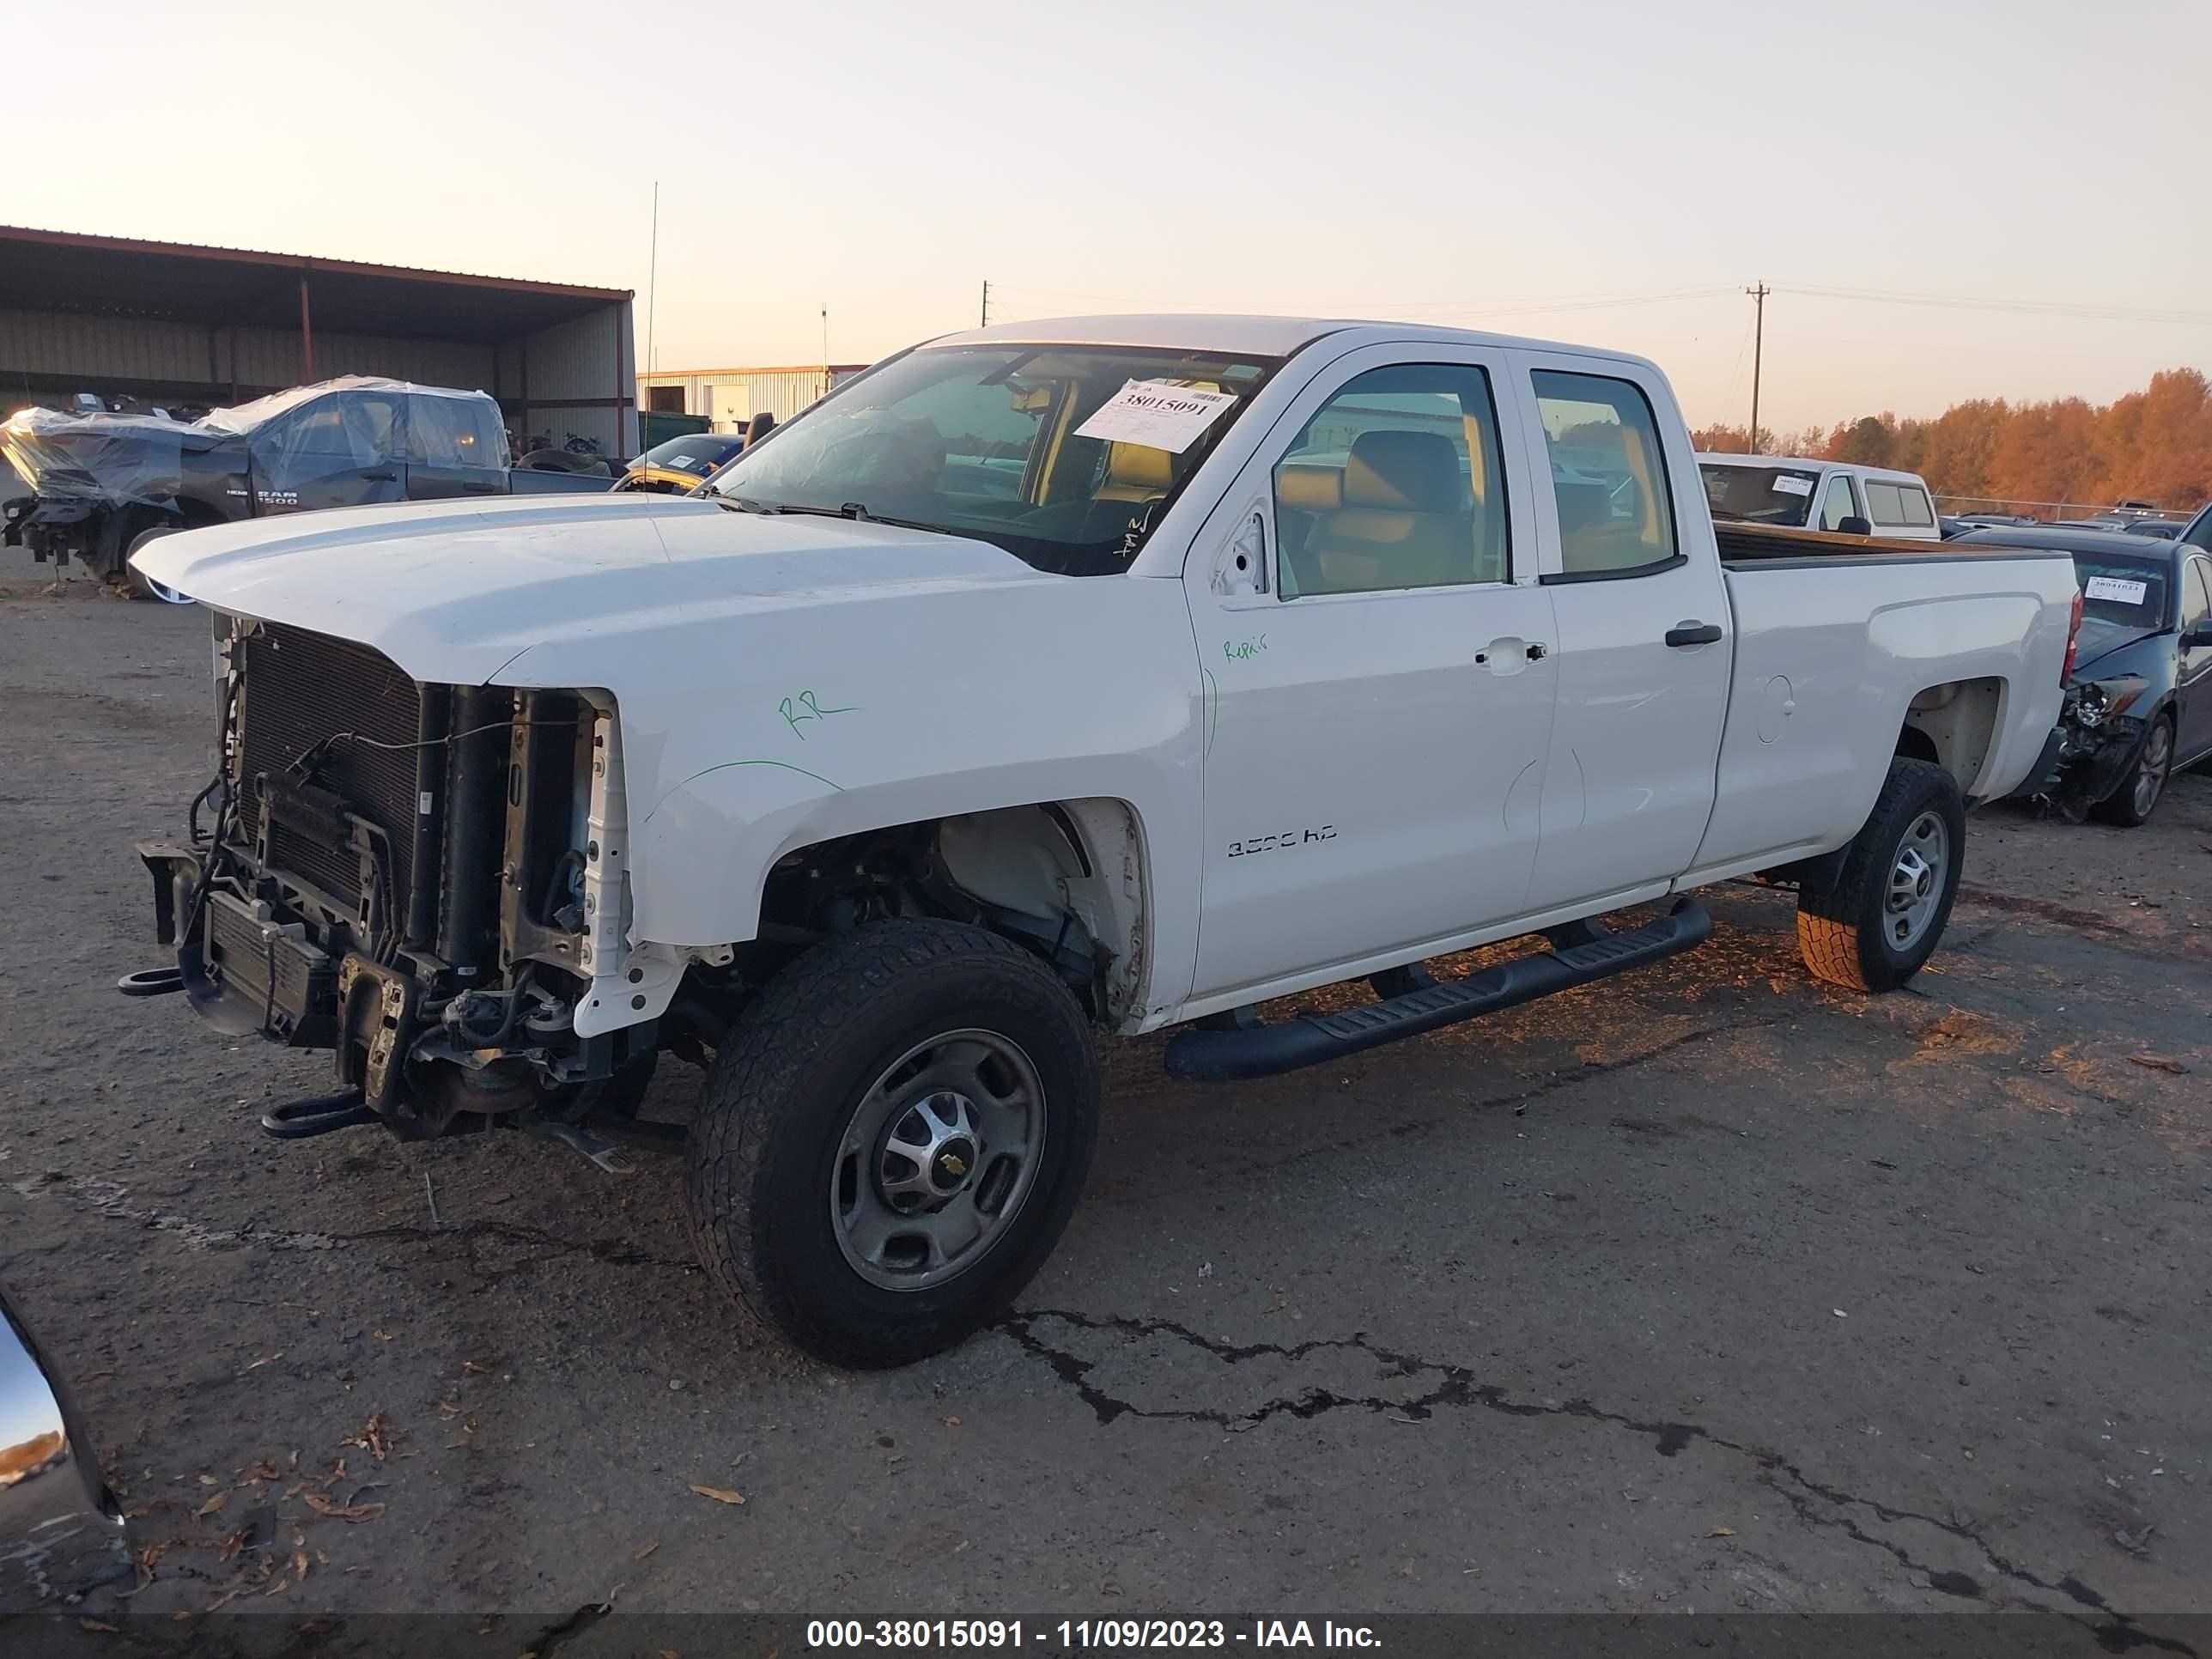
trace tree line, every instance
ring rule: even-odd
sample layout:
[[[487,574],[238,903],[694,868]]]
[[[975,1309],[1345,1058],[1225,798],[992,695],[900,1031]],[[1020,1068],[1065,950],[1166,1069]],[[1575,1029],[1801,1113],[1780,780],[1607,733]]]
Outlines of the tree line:
[[[1844,461],[1918,472],[1942,496],[2013,501],[2108,505],[2123,499],[2150,500],[2170,510],[2193,509],[2212,496],[2212,387],[2203,373],[2185,367],[2155,373],[2147,387],[2101,406],[2077,398],[2015,404],[2002,399],[1975,399],[1956,404],[1935,418],[1900,417],[1889,411],[1795,433],[1760,431],[1759,452]],[[1750,447],[1745,428],[1722,424],[1698,428],[1692,435],[1700,451],[1744,453]]]

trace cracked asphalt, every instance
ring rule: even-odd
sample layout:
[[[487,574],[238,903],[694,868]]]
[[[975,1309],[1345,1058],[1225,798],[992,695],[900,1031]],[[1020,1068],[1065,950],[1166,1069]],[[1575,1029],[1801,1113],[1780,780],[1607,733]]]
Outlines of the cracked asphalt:
[[[0,562],[0,838],[11,862],[0,1012],[0,1277],[73,1377],[132,1518],[142,1573],[71,1611],[122,1632],[192,1632],[217,1604],[307,1620],[404,1611],[468,1613],[509,1650],[599,1651],[596,1609],[927,1616],[2056,1609],[2112,1646],[2187,1647],[2173,1620],[2212,1608],[2212,1298],[2207,1290],[2212,1068],[2212,779],[2185,775],[2147,830],[2074,826],[2002,808],[1972,821],[1966,890],[1943,951],[1908,994],[1868,1000],[1815,985],[1798,964],[1788,896],[1735,885],[1712,894],[1713,944],[1660,968],[1326,1069],[1212,1090],[1167,1080],[1154,1039],[1109,1048],[1103,1136],[1090,1190],[1060,1249],[1003,1327],[933,1362],[889,1375],[842,1375],[799,1358],[744,1324],[690,1263],[672,1164],[609,1177],[567,1149],[511,1135],[410,1148],[368,1130],[281,1145],[253,1127],[267,1103],[326,1088],[324,1061],[210,1033],[175,999],[128,1003],[107,988],[157,957],[133,837],[174,832],[211,762],[204,618],[48,584],[17,552]],[[666,1061],[647,1111],[680,1119],[700,1075]]]

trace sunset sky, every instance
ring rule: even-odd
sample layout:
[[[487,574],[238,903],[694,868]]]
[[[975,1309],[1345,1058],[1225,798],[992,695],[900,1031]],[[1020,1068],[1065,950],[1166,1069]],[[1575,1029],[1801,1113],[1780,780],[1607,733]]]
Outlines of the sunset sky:
[[[1640,350],[1669,371],[1692,422],[1743,421],[1749,400],[1753,281],[1770,283],[1762,425],[1792,427],[1883,410],[1927,415],[1969,396],[2114,398],[2166,366],[2212,367],[2212,122],[2202,88],[2212,58],[2212,6],[2203,0],[1936,0],[1808,4],[1268,4],[656,6],[465,6],[137,5],[106,0],[97,61],[86,60],[80,12],[15,7],[0,24],[0,60],[79,66],[11,77],[8,110],[17,159],[0,187],[0,222],[635,288],[638,343],[664,367],[820,362],[826,303],[832,360],[857,362],[975,321],[985,277],[1001,319],[1103,310],[1243,310],[1409,318]],[[649,281],[651,191],[661,182],[657,293]]]

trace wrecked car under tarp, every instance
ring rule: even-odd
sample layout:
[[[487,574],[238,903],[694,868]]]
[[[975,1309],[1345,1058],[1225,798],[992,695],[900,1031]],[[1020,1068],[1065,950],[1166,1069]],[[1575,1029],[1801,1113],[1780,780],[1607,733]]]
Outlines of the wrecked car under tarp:
[[[27,546],[37,561],[64,564],[74,556],[104,580],[122,579],[132,549],[152,535],[276,513],[466,493],[506,493],[511,459],[498,403],[488,394],[356,374],[294,387],[185,422],[151,414],[75,413],[33,406],[0,422],[0,456],[30,493],[0,501],[0,541]]]

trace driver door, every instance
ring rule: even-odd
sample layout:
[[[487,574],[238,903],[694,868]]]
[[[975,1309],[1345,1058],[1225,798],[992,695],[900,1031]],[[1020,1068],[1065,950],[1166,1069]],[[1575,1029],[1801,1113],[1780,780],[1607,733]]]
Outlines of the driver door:
[[[1257,997],[1344,977],[1525,913],[1553,715],[1552,598],[1536,581],[1534,526],[1522,432],[1498,416],[1503,354],[1427,344],[1351,353],[1301,394],[1207,522],[1185,568],[1205,696],[1203,905],[1194,998]]]
[[[398,501],[403,498],[402,467],[396,451],[399,422],[398,395],[380,392],[333,392],[300,405],[258,428],[248,441],[254,511],[261,515]]]

